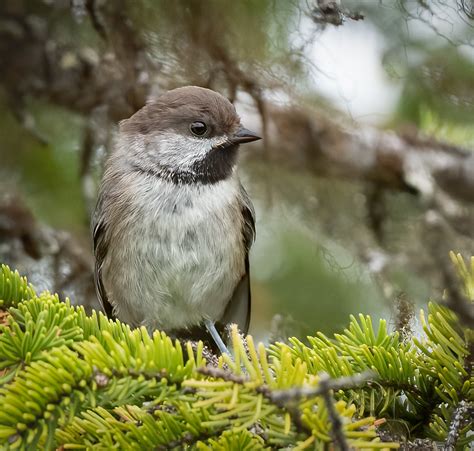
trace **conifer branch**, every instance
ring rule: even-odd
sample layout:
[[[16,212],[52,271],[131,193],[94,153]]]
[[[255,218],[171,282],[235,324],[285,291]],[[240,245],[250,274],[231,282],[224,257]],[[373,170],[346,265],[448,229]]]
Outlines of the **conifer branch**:
[[[232,329],[234,360],[225,356],[217,362],[207,360],[202,343],[178,343],[159,331],[151,335],[143,328],[133,330],[118,321],[110,321],[100,314],[87,315],[82,307],[75,307],[46,292],[38,296],[23,278],[3,266],[0,275],[0,304],[7,308],[7,321],[0,325],[0,379],[0,445],[19,448],[35,446],[44,449],[83,447],[146,449],[166,449],[183,447],[205,449],[254,449],[320,446],[332,443],[340,449],[362,448],[366,449],[395,448],[400,437],[390,431],[390,423],[404,423],[410,430],[413,443],[427,440],[444,441],[447,448],[468,446],[472,439],[472,424],[464,420],[472,414],[472,331],[465,329],[454,312],[438,304],[430,303],[427,312],[421,312],[422,335],[401,339],[398,332],[389,332],[383,319],[375,329],[369,316],[352,317],[347,329],[331,338],[321,334],[308,338],[308,344],[292,337],[289,344],[255,345],[251,337],[242,338]],[[383,419],[386,427],[383,432],[377,429]],[[470,274],[466,287],[471,290]]]

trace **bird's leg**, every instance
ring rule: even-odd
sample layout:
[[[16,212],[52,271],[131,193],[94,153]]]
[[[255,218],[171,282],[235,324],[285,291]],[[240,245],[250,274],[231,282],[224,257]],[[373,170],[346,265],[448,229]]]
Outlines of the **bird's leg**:
[[[222,354],[226,354],[230,355],[230,353],[228,349],[222,339],[220,335],[215,326],[215,324],[212,320],[206,319],[204,322],[205,326]]]

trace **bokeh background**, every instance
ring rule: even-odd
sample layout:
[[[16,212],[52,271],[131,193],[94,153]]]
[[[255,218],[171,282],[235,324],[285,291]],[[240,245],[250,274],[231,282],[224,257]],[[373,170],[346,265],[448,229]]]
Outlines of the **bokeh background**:
[[[251,331],[259,340],[340,330],[348,321],[349,314],[368,313],[387,320],[396,328],[400,310],[417,309],[457,289],[447,253],[452,249],[473,256],[474,252],[474,6],[470,0],[286,0],[173,0],[2,0],[0,6],[0,260],[24,272],[39,289],[49,289],[91,309],[97,307],[93,285],[89,222],[104,161],[118,122],[140,108],[149,97],[178,86],[193,84],[217,90],[234,101],[245,125],[263,133],[265,141],[242,149],[240,173],[257,209],[257,239],[251,254],[253,309]]]

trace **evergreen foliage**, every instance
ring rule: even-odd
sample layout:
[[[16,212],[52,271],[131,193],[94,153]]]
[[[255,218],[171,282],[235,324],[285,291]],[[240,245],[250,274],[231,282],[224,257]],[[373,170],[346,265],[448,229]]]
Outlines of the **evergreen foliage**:
[[[29,299],[35,296],[35,291],[31,284],[28,283],[25,277],[21,277],[17,271],[13,272],[5,265],[1,265],[0,280],[0,308],[7,308],[14,304],[18,304],[20,301]]]
[[[186,449],[209,450],[320,449],[338,437],[357,449],[388,449],[415,438],[430,438],[436,441],[454,440],[459,449],[467,448],[474,437],[469,417],[474,407],[474,376],[472,368],[473,331],[461,326],[456,315],[445,307],[431,302],[427,314],[421,312],[422,335],[402,340],[398,332],[389,332],[385,321],[381,320],[376,332],[369,316],[352,317],[347,329],[331,338],[319,333],[305,343],[293,337],[289,344],[255,345],[251,337],[242,338],[233,330],[233,358],[221,356],[217,366],[206,365],[206,354],[201,343],[178,343],[159,331],[150,336],[144,328],[133,330],[118,321],[111,321],[101,314],[87,315],[82,307],[74,307],[48,292],[37,295],[24,278],[3,265],[0,280],[0,305],[8,311],[0,328],[0,445],[3,449]],[[464,265],[465,271],[460,271],[466,292],[473,286],[474,274]],[[332,390],[324,390],[323,382]]]

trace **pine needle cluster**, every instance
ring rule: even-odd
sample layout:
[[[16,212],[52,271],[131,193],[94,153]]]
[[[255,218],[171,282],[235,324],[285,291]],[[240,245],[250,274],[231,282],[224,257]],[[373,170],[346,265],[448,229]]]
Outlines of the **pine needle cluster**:
[[[463,450],[474,439],[472,420],[474,403],[473,332],[461,325],[455,313],[439,304],[430,303],[427,313],[421,312],[422,335],[402,339],[398,332],[389,332],[385,321],[380,321],[376,331],[369,316],[351,317],[349,328],[331,338],[319,333],[304,342],[293,337],[288,344],[255,345],[251,336],[243,338],[233,329],[233,357],[221,356],[217,365],[209,365],[202,343],[180,343],[157,331],[151,335],[143,328],[132,330],[122,322],[109,320],[100,313],[86,314],[82,307],[75,307],[47,292],[37,295],[33,287],[16,272],[2,265],[0,275],[0,350],[0,448],[5,449],[185,449],[208,450],[323,449],[332,442],[342,449],[392,449],[417,438],[429,438]],[[466,292],[473,286],[465,279],[472,275],[466,270],[463,281]]]

